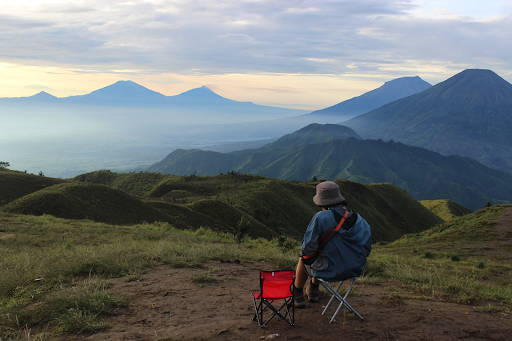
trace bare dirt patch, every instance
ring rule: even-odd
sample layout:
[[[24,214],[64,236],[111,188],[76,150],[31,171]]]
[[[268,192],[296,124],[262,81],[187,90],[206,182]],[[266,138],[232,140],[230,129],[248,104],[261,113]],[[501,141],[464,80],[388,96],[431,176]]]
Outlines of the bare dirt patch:
[[[475,312],[471,306],[417,299],[405,299],[399,295],[391,294],[399,289],[390,285],[358,284],[355,294],[349,301],[366,316],[366,321],[360,321],[350,314],[340,313],[338,320],[333,324],[328,324],[328,318],[320,315],[321,307],[327,300],[325,296],[319,304],[311,304],[305,309],[296,311],[296,327],[291,327],[279,320],[272,321],[267,329],[261,329],[252,320],[253,310],[250,292],[258,287],[258,269],[273,269],[263,264],[210,263],[206,269],[180,269],[161,267],[151,270],[138,281],[130,281],[126,278],[114,279],[112,290],[117,294],[125,296],[129,301],[130,307],[121,311],[107,321],[111,328],[93,335],[70,338],[65,336],[65,340],[142,340],[146,341],[197,340],[258,340],[272,334],[279,334],[274,340],[473,340],[510,340],[512,333],[512,316],[502,313],[489,313]]]

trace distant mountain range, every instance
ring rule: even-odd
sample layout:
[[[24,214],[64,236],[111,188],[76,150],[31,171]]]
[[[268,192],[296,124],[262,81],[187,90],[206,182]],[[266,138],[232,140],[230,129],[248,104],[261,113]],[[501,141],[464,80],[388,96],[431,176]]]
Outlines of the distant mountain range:
[[[512,175],[489,168],[472,159],[456,156],[445,156],[428,150],[399,143],[376,140],[363,140],[353,131],[344,126],[312,124],[263,147],[257,149],[225,153],[197,150],[177,150],[169,154],[166,158],[150,167],[149,171],[180,175],[210,175],[234,171],[290,180],[329,179],[346,179],[363,183],[382,182],[389,182],[409,191],[416,199],[452,199],[472,209],[482,207],[487,201],[503,202],[512,200]]]
[[[127,81],[118,81],[106,87],[96,90],[84,95],[79,95],[59,98],[43,91],[30,97],[4,98],[0,98],[0,104],[53,104],[60,104],[95,106],[99,105],[104,106],[124,107],[122,106],[137,107],[206,107],[210,110],[214,111],[220,108],[225,112],[229,110],[236,110],[238,114],[255,114],[259,113],[268,114],[274,113],[276,118],[297,115],[305,113],[306,111],[260,105],[249,102],[244,102],[232,100],[219,95],[206,86],[195,88],[174,96],[166,96],[129,80]]]
[[[381,138],[387,140],[391,139],[412,145],[424,147],[448,155],[454,154],[472,157],[490,167],[512,172],[512,85],[491,70],[468,69],[420,93],[393,102],[343,123],[352,128],[365,138]]]
[[[363,114],[379,107],[397,100],[423,91],[431,87],[429,83],[417,76],[412,77],[405,77],[394,79],[385,83],[380,87],[353,98],[341,102],[335,105],[319,110],[311,112],[311,115],[320,116],[334,116],[340,119],[349,119],[358,115]]]

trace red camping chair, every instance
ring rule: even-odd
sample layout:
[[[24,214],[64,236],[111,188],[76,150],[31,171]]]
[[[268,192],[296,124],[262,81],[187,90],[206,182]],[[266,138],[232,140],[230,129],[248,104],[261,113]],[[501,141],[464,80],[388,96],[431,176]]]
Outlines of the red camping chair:
[[[287,270],[281,270],[277,271],[260,271],[260,291],[252,293],[254,304],[255,314],[253,320],[256,320],[261,328],[264,328],[275,316],[286,321],[293,326],[295,317],[294,310],[294,289],[295,271]],[[264,313],[267,309],[271,311],[272,315],[266,320],[264,318]],[[278,307],[273,305],[273,301],[282,301],[284,302]]]

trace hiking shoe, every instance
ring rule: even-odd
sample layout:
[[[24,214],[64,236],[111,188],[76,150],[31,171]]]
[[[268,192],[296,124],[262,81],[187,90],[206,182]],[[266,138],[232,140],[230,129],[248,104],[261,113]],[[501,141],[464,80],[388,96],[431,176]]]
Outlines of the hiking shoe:
[[[303,290],[302,288],[294,288],[294,307],[297,308],[305,308],[306,304],[305,303],[305,299],[304,295]]]
[[[300,309],[305,308],[306,306],[305,299],[304,295],[294,296],[294,307]]]
[[[319,286],[315,286],[309,285],[307,290],[306,293],[307,297],[308,295],[308,300],[313,303],[318,303],[319,301],[320,293]]]

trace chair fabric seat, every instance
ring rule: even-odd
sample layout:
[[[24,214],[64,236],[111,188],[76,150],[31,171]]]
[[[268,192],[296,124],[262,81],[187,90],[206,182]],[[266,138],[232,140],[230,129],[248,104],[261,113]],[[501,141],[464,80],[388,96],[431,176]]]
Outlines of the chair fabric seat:
[[[272,296],[267,295],[263,296],[258,292],[254,292],[252,293],[253,297],[258,298],[263,298],[271,300],[278,300],[287,298],[291,297],[291,295],[283,296]]]

